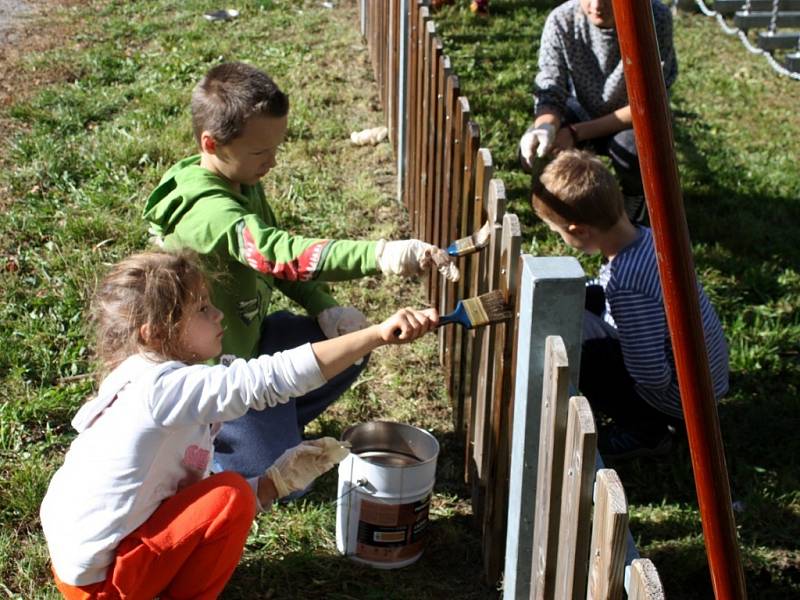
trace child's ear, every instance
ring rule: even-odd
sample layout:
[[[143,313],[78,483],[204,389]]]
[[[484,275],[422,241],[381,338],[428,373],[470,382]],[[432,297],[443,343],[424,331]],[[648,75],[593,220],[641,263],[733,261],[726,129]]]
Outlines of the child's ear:
[[[139,335],[140,339],[143,344],[148,345],[152,340],[153,336],[153,332],[151,327],[149,323],[145,323],[139,327]]]
[[[212,135],[208,131],[203,131],[201,135],[200,142],[201,149],[204,153],[211,154],[216,154],[217,149],[217,145],[216,141]]]
[[[569,224],[566,229],[568,233],[576,237],[581,238],[585,237],[585,236],[588,231],[587,227],[583,225],[579,224]]]

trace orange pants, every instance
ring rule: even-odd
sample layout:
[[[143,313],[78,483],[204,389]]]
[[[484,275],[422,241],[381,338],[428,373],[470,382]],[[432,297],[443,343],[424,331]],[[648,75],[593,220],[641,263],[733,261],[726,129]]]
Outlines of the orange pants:
[[[251,488],[244,478],[234,472],[222,472],[189,486],[163,502],[148,520],[119,543],[114,564],[110,567],[106,580],[90,585],[77,587],[64,583],[55,576],[57,588],[69,600],[151,599],[157,596],[163,600],[183,598],[202,599],[216,598],[230,578],[241,556],[256,509],[255,498]]]

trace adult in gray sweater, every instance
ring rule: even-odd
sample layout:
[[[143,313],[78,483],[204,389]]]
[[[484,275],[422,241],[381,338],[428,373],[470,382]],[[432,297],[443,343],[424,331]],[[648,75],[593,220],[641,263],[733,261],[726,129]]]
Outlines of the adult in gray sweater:
[[[629,104],[611,0],[569,0],[551,12],[546,21],[542,35],[539,54],[539,70],[535,82],[535,120],[520,141],[520,159],[524,169],[530,170],[534,156],[540,157],[574,147],[585,147],[610,157],[626,197],[626,208],[634,220],[640,220],[644,214],[643,191]],[[673,44],[671,11],[659,0],[651,0],[665,83],[668,90],[677,76],[677,64]]]

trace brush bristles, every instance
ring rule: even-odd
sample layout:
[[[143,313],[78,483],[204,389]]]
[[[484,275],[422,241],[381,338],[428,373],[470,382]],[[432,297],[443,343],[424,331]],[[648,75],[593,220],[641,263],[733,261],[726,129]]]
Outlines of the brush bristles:
[[[486,221],[479,231],[475,233],[472,237],[474,238],[474,243],[476,247],[481,248],[488,244],[492,229],[490,221]]]
[[[488,244],[491,232],[491,225],[488,220],[479,230],[468,237],[453,241],[451,254],[455,256],[462,256],[470,254],[482,249]]]
[[[463,238],[458,240],[453,243],[454,249],[454,254],[457,256],[461,256],[465,254],[468,254],[475,250],[476,247],[473,241],[472,236],[467,238]]]
[[[461,301],[472,327],[476,327],[492,323],[509,319],[512,315],[507,309],[502,292],[496,290],[474,298]]]

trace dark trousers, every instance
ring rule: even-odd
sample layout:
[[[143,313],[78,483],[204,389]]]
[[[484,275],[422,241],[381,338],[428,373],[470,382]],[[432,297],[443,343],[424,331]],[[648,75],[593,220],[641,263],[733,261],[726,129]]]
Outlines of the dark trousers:
[[[602,294],[601,286],[587,286],[587,310],[585,311],[579,386],[581,393],[586,397],[595,413],[601,413],[622,427],[646,439],[660,439],[664,434],[668,425],[683,428],[681,421],[656,409],[640,396],[636,389],[635,383],[625,366],[621,346],[610,325],[601,321],[598,312],[604,305],[604,298],[601,303],[597,295]]]
[[[215,441],[215,470],[231,470],[248,477],[260,475],[287,449],[301,443],[304,427],[318,416],[350,387],[367,364],[366,358],[360,365],[353,365],[332,379],[323,386],[301,397],[290,399],[288,403],[266,408],[262,411],[251,410],[240,418],[224,424]],[[270,314],[263,324],[259,354],[270,354],[326,339],[314,318],[294,314],[286,310]]]

